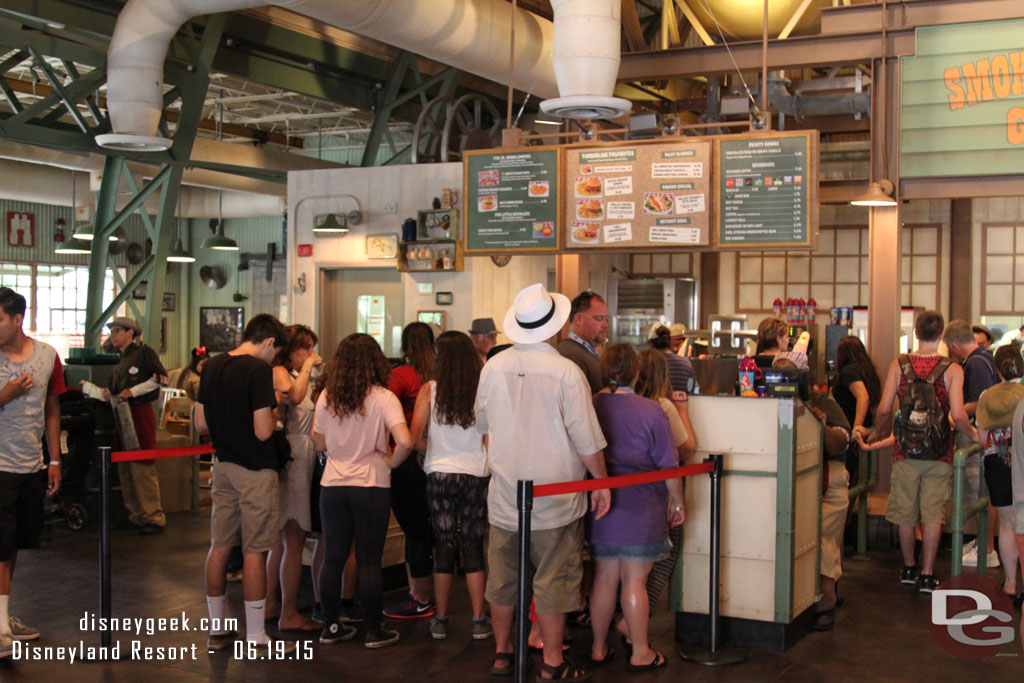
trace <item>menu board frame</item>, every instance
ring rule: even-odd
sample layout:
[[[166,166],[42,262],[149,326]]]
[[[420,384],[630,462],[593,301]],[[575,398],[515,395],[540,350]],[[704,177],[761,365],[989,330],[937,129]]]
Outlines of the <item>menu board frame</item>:
[[[713,138],[709,136],[690,137],[673,136],[644,140],[583,142],[563,147],[563,253],[595,253],[613,251],[617,253],[648,252],[652,250],[699,251],[711,248],[713,226],[712,187],[714,180],[713,157]],[[591,223],[597,223],[593,244],[574,242],[573,232],[578,224],[582,228]],[[601,220],[583,218],[579,212],[587,200],[601,207]],[[675,241],[670,233],[676,228],[698,231],[696,241]],[[577,186],[588,178],[595,178],[596,199],[590,199]],[[651,240],[651,231],[664,222],[664,240]],[[664,211],[647,210],[646,204],[649,197],[662,204]],[[608,242],[607,228],[615,228],[619,233],[617,241]],[[681,197],[699,198],[687,207],[679,203]],[[694,163],[702,166],[699,176],[690,175]],[[606,162],[595,159],[603,153],[611,155]],[[612,192],[613,182],[619,185]]]
[[[463,194],[465,205],[462,215],[462,230],[463,252],[468,255],[535,254],[561,254],[564,240],[561,216],[562,191],[561,187],[563,171],[564,155],[562,146],[551,145],[530,147],[509,147],[465,152],[463,160]],[[471,158],[486,156],[493,157],[512,154],[535,154],[537,153],[549,153],[554,157],[555,171],[549,182],[546,196],[552,207],[552,221],[539,221],[545,224],[544,229],[551,227],[553,234],[542,239],[548,240],[553,239],[553,243],[536,246],[526,246],[485,248],[473,247],[471,243],[479,224],[473,225],[473,218],[478,214],[479,184],[475,178],[470,178]]]
[[[759,131],[714,137],[714,192],[713,211],[714,238],[710,248],[717,251],[770,250],[817,250],[819,236],[819,133],[815,130],[794,131]],[[722,164],[722,144],[742,139],[751,140],[768,140],[780,138],[803,138],[805,142],[803,153],[806,160],[804,203],[803,209],[806,223],[805,237],[802,241],[722,243],[725,218],[723,188],[725,181],[725,170]]]

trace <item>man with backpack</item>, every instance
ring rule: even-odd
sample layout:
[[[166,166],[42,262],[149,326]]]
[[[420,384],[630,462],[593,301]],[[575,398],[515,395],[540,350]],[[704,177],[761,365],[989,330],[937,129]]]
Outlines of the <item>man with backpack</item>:
[[[890,366],[875,418],[875,428],[867,442],[876,442],[895,432],[894,455],[887,520],[898,526],[904,567],[900,575],[901,585],[917,585],[920,592],[931,593],[940,586],[934,568],[946,506],[951,494],[953,442],[948,419],[952,417],[957,429],[975,440],[977,435],[964,409],[963,372],[959,365],[938,354],[938,345],[944,329],[943,315],[936,311],[924,311],[915,322],[915,335],[919,343],[916,353],[900,355]],[[922,526],[922,549],[919,564],[915,556],[915,526],[919,520]],[[891,419],[893,402],[898,399],[899,404],[894,426]]]

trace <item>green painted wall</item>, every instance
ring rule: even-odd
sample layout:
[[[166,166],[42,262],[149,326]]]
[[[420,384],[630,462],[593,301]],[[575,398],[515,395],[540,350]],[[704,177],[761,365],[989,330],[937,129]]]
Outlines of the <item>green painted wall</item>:
[[[916,54],[901,60],[900,177],[922,177],[1020,174],[1024,168],[1024,19],[1009,20],[920,28],[916,29]]]

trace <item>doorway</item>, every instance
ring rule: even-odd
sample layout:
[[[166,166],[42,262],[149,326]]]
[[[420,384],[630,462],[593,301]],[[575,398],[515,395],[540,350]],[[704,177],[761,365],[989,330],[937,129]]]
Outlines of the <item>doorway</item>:
[[[326,360],[332,357],[339,343],[348,335],[357,332],[371,333],[379,341],[387,358],[401,358],[400,337],[404,321],[404,289],[401,273],[393,268],[332,268],[320,270],[317,332],[320,337],[319,352]]]

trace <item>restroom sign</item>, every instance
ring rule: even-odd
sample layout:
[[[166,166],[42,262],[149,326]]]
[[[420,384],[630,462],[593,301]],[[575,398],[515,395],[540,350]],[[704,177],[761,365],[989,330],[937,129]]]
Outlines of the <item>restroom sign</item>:
[[[23,212],[8,211],[6,215],[6,224],[7,244],[11,247],[34,247],[35,243],[35,217],[33,213]]]

